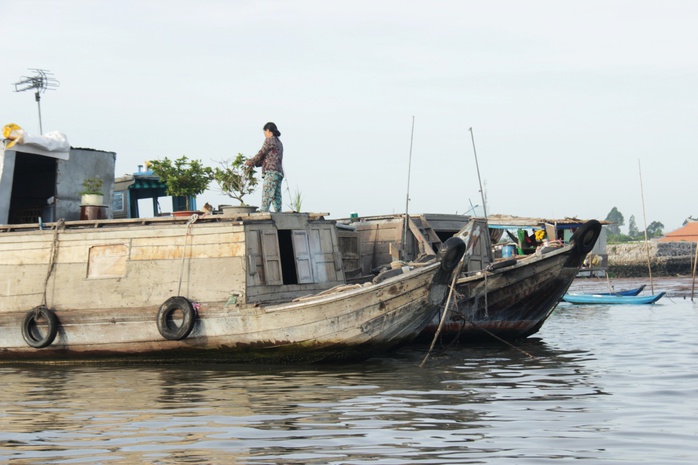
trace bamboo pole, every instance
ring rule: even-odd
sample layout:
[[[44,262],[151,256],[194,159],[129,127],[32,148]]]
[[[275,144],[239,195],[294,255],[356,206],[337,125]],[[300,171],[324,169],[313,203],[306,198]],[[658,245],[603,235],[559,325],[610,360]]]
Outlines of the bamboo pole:
[[[696,290],[696,264],[698,264],[698,244],[696,244],[696,254],[693,258],[693,282],[691,285],[691,302],[693,302],[693,295],[695,294]]]
[[[651,294],[654,295],[653,279],[652,278],[651,263],[649,249],[649,245],[647,233],[647,229],[645,209],[644,196],[640,159],[638,159],[639,175],[640,179],[641,195],[643,215],[644,229],[645,243],[645,247],[647,256],[647,260],[649,276],[651,288]]]
[[[469,130],[471,134],[471,138],[472,142],[474,155],[476,163],[476,166],[481,197],[483,208],[483,213],[486,221],[487,219],[487,214],[486,203],[483,189],[480,175],[479,164],[477,156],[474,138],[474,134],[471,126]]]

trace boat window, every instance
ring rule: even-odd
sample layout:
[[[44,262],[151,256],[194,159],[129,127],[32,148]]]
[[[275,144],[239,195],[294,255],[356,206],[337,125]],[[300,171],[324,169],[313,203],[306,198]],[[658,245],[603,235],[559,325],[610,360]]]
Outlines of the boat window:
[[[256,286],[273,285],[292,285],[330,282],[343,280],[341,257],[336,249],[336,240],[333,235],[333,226],[328,225],[307,229],[278,229],[260,225],[254,225],[247,237],[247,251],[248,257],[247,272],[250,285]]]

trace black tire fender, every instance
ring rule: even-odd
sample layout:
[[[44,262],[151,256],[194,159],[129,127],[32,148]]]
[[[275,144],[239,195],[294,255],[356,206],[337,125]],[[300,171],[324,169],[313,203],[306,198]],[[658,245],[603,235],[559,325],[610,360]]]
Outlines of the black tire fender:
[[[586,255],[592,250],[600,234],[602,225],[596,220],[589,220],[576,230],[570,239],[570,243],[574,243],[577,252],[581,255]]]
[[[42,305],[34,308],[26,313],[23,319],[21,327],[23,337],[25,341],[29,346],[37,349],[46,347],[52,344],[57,334],[59,323],[58,319],[53,311]],[[42,335],[37,335],[38,331],[37,329],[41,320],[45,321],[46,327],[46,333]]]
[[[184,297],[179,296],[175,297],[171,297],[162,304],[158,312],[157,319],[157,324],[158,330],[163,337],[168,340],[181,340],[187,337],[193,329],[196,318],[196,312],[191,302]],[[177,325],[172,316],[181,311],[182,318],[181,324]]]
[[[447,272],[452,272],[458,265],[465,251],[466,246],[464,241],[457,237],[452,237],[445,241],[439,251],[439,256],[441,263],[441,268]]]

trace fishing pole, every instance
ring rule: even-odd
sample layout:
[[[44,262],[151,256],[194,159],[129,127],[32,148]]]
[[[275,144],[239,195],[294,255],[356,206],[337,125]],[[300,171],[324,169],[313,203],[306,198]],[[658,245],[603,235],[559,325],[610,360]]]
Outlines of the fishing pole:
[[[469,130],[471,134],[471,138],[472,142],[474,155],[476,163],[476,168],[478,177],[479,187],[480,190],[484,217],[487,224],[488,224],[486,205],[479,167],[479,166],[472,127],[470,127]],[[488,314],[488,286],[487,284],[488,274],[486,271],[484,274],[485,291],[484,296],[485,313]],[[488,233],[488,238],[487,243],[490,242]],[[488,247],[492,246],[490,244]]]

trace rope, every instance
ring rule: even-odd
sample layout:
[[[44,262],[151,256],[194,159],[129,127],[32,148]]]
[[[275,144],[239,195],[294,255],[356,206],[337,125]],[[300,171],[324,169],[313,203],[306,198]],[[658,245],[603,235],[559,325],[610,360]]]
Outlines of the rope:
[[[459,311],[457,301],[463,296],[456,291],[456,301],[454,305],[458,316],[462,317],[463,323],[454,339],[444,347],[444,350],[454,344],[459,338],[462,331],[465,326],[465,323],[469,323],[475,327],[497,340],[527,356],[532,359],[536,359],[536,357],[493,333],[475,322],[466,316],[465,314],[466,313]],[[489,318],[488,312],[487,289],[487,276],[489,273],[483,270],[485,282],[485,318]],[[441,328],[441,322],[434,339],[435,341]],[[431,351],[434,345],[433,341],[429,351]],[[442,323],[445,318],[445,312],[442,318]],[[421,366],[426,362],[426,356]]]
[[[447,317],[450,304],[451,298],[455,290],[455,284],[458,277],[462,274],[461,271],[464,265],[467,256],[471,255],[472,251],[469,247],[471,241],[464,241],[466,244],[466,249],[456,267],[453,271],[453,277],[449,288],[449,292],[444,310],[430,347],[418,368],[422,368],[426,363],[433,349]],[[470,274],[467,271],[464,275]]]
[[[458,311],[458,315],[462,320],[462,324],[456,336],[447,344],[443,347],[444,351],[458,341],[461,333],[464,328],[466,323],[469,323],[478,329],[508,346],[513,349],[518,351],[532,359],[537,359],[537,357],[527,352],[504,339],[491,332],[485,328],[481,326],[469,318],[462,312]],[[456,305],[456,309],[459,310],[457,307],[457,302]]]
[[[184,265],[186,255],[187,243],[187,237],[191,236],[191,231],[194,222],[198,221],[198,214],[193,214],[188,222],[186,226],[186,230],[184,238],[184,244],[183,248],[182,259],[180,267],[180,274],[179,278],[178,291],[177,295],[181,297],[181,287],[183,279],[183,275]]]
[[[430,347],[428,351],[423,360],[419,366],[419,369],[423,367],[429,358],[430,354],[434,347],[442,328],[448,314],[448,310],[450,305],[451,298],[454,292],[455,287],[455,283],[457,279],[460,274],[460,270],[463,264],[465,253],[453,272],[453,277],[451,283],[449,287],[449,292],[448,296],[442,317],[433,339]]]
[[[484,291],[485,309],[485,317],[489,319],[488,306],[488,277],[489,273],[485,270],[483,270],[484,276],[484,283],[485,287]]]
[[[54,235],[52,243],[51,248],[48,267],[44,285],[41,307],[47,307],[47,294],[48,282],[53,271],[57,254],[58,246],[58,237],[59,231],[63,231],[65,228],[65,221],[61,217],[56,223],[54,227]]]

